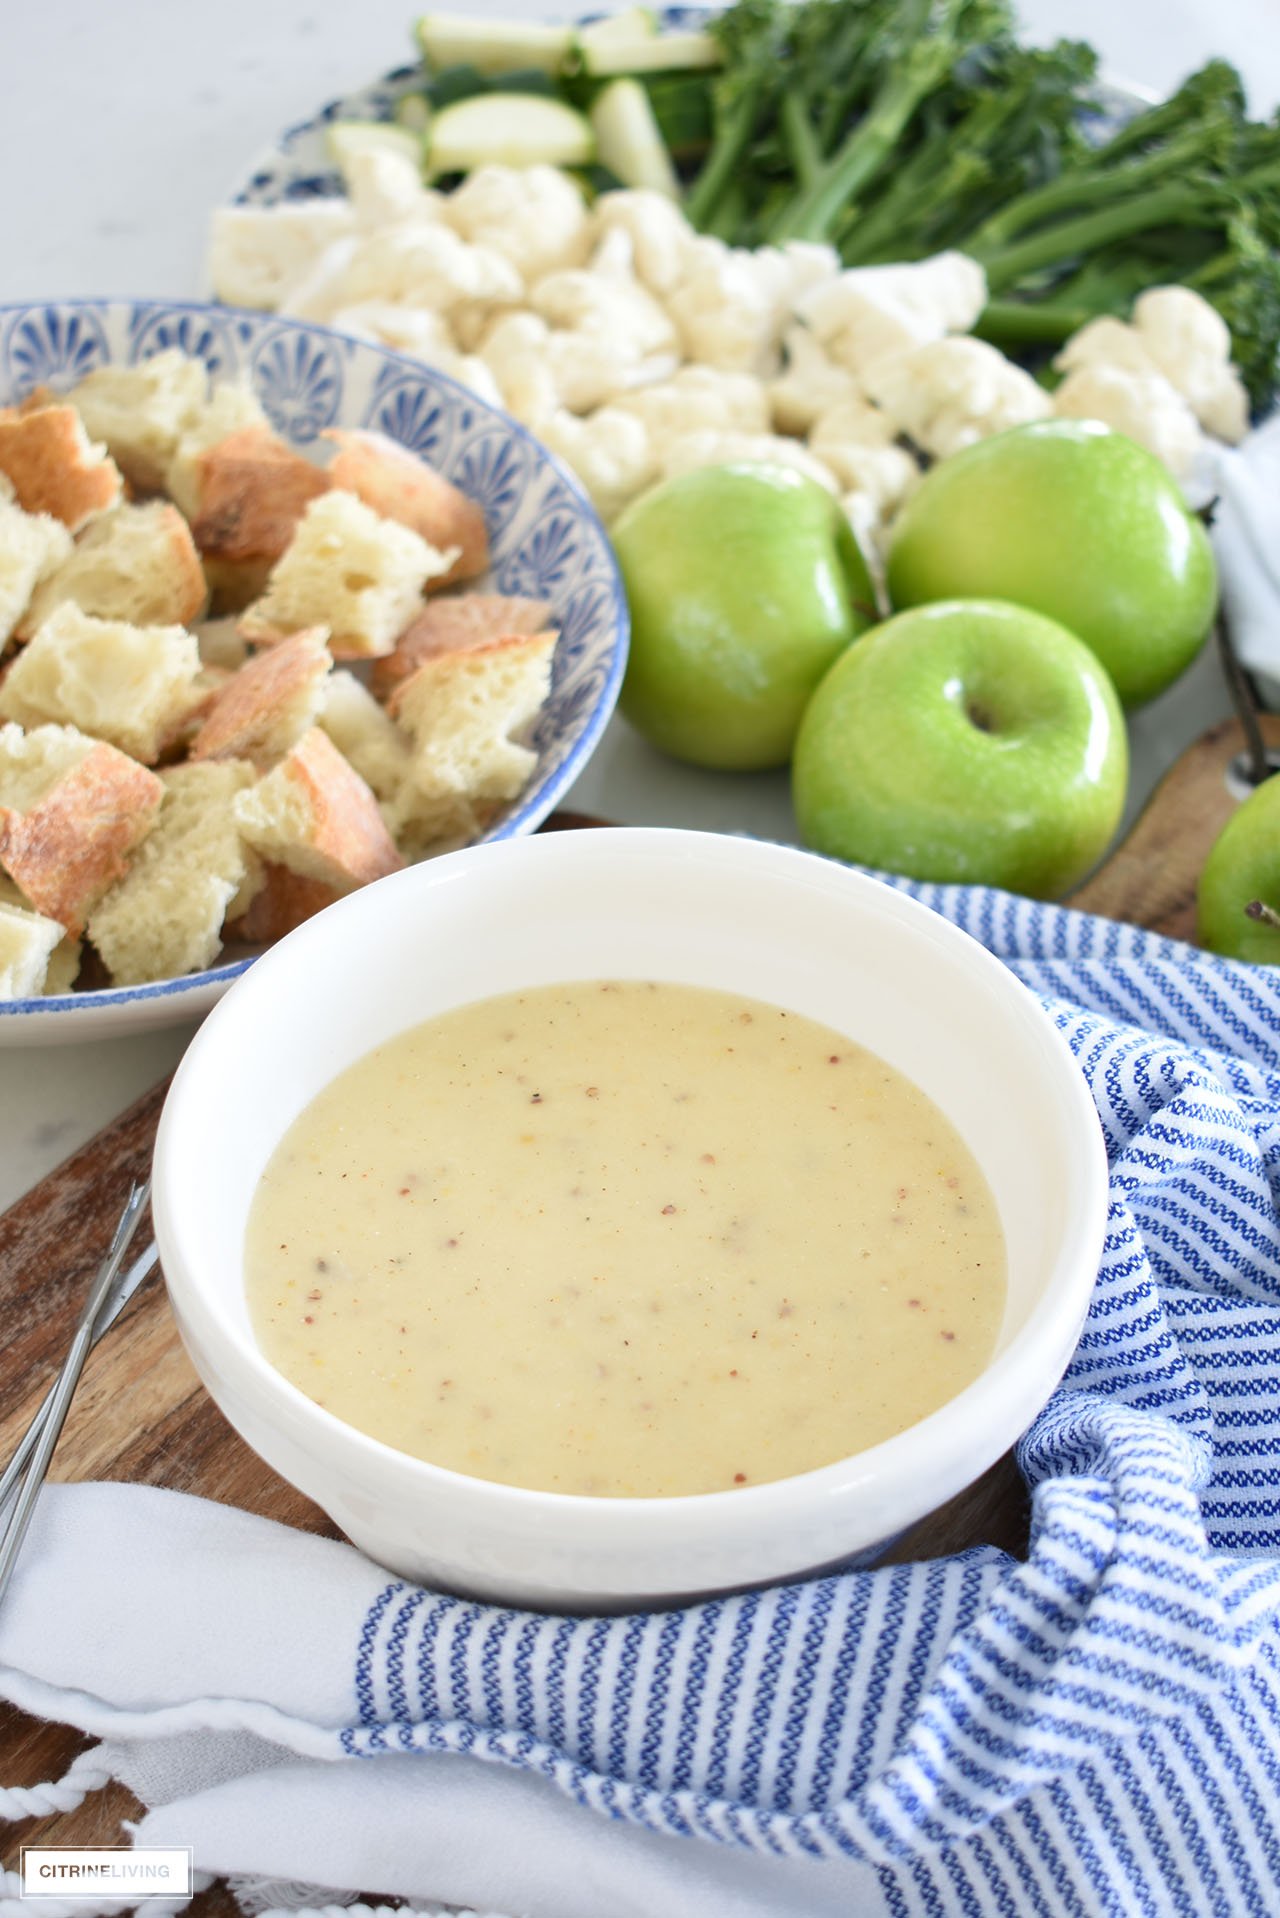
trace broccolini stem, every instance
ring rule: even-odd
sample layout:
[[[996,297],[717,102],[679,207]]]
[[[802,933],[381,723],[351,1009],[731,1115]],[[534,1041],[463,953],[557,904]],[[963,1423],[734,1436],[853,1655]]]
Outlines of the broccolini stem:
[[[768,238],[775,243],[789,239],[824,240],[840,212],[882,170],[920,102],[946,75],[955,51],[954,19],[960,0],[945,0],[937,19],[912,43],[863,116],[811,186],[801,191],[770,227]]]
[[[746,86],[715,136],[708,158],[685,198],[684,209],[686,216],[696,228],[705,229],[730,182],[754,131],[757,110],[765,83],[763,75]]]
[[[1136,195],[1116,203],[1049,226],[1012,245],[983,258],[990,292],[1000,292],[1036,273],[1065,264],[1073,258],[1091,252],[1116,239],[1166,224],[1199,225],[1210,211],[1211,202],[1203,189],[1190,184],[1171,184],[1156,192]]]
[[[1179,172],[1207,158],[1205,130],[1195,126],[1158,149],[1114,168],[1103,169],[1092,160],[1013,200],[977,227],[963,242],[964,250],[979,259],[994,255],[1030,229],[1066,211],[1082,211],[1099,202],[1114,201],[1170,174]]]
[[[1091,309],[1066,302],[1044,301],[994,300],[988,303],[972,330],[976,336],[995,344],[1060,344],[1095,316]]]
[[[788,88],[781,100],[780,119],[788,153],[801,188],[806,190],[814,186],[820,175],[823,163],[822,154],[802,96],[794,88]]]

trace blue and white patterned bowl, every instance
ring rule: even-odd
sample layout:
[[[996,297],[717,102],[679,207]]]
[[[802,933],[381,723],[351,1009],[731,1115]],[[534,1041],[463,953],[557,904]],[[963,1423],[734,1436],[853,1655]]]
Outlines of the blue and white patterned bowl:
[[[575,478],[522,427],[443,374],[383,348],[310,324],[193,302],[84,301],[0,308],[0,404],[11,403],[42,384],[63,391],[103,364],[134,364],[171,347],[203,359],[215,379],[247,378],[279,433],[302,451],[328,426],[377,429],[425,457],[483,507],[491,539],[493,589],[549,600],[559,630],[551,695],[534,732],[537,766],[525,791],[487,830],[485,839],[504,839],[535,830],[581,772],[610,716],[621,684],[629,632],[625,597],[607,534]],[[243,956],[194,975],[150,985],[0,1002],[0,1045],[93,1038],[200,1017],[252,960]]]

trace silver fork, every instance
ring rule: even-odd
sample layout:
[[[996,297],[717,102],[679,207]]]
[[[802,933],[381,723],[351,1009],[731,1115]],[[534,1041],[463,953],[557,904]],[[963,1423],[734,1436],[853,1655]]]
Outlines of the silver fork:
[[[149,1198],[149,1180],[132,1186],[109,1248],[82,1309],[73,1338],[59,1373],[0,1480],[0,1513],[16,1493],[16,1499],[0,1533],[0,1600],[6,1588],[29,1525],[61,1431],[90,1350],[113,1323],[155,1265],[158,1254],[152,1241],[124,1272],[122,1266]]]

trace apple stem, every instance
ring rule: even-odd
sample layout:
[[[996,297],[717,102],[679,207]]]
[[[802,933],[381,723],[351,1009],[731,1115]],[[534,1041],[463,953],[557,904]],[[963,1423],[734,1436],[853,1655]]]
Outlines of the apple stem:
[[[1280,930],[1280,914],[1261,900],[1254,900],[1245,905],[1244,912],[1250,919]]]
[[[1217,509],[1220,503],[1221,494],[1214,494],[1208,501],[1195,510],[1195,515],[1207,529],[1212,528],[1215,523]]]

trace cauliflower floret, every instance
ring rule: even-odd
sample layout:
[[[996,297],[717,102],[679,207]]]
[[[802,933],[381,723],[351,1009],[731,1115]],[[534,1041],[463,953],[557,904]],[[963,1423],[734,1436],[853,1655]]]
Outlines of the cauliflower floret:
[[[1140,295],[1133,309],[1133,325],[1157,368],[1190,405],[1202,425],[1218,438],[1237,444],[1248,431],[1248,395],[1231,359],[1230,330],[1215,309],[1192,289],[1178,285],[1152,288]]]
[[[1180,481],[1190,474],[1199,449],[1200,435],[1195,416],[1180,394],[1158,373],[1147,374],[1096,363],[1071,370],[1053,396],[1053,411],[1060,417],[1099,420],[1147,447]]]
[[[487,403],[499,408],[504,405],[504,397],[491,370],[480,357],[459,353],[444,317],[423,309],[403,307],[389,302],[367,302],[337,311],[332,322],[339,329],[404,352],[463,384]]]
[[[806,290],[793,304],[797,317],[807,322],[832,359],[858,376],[879,361],[972,327],[986,302],[986,280],[982,267],[961,253],[943,253],[913,264],[849,269]]]
[[[1146,375],[1159,371],[1147,347],[1133,326],[1112,316],[1103,316],[1088,322],[1069,337],[1053,361],[1054,369],[1066,373],[1081,367],[1104,365]]]
[[[941,459],[991,434],[1050,415],[1052,401],[1034,379],[985,342],[959,336],[932,342],[896,359],[878,363],[863,376],[866,393],[885,411],[897,430],[905,433],[921,448]]]
[[[744,462],[780,465],[797,470],[816,481],[833,494],[839,491],[838,483],[830,468],[801,442],[787,437],[703,429],[679,435],[660,450],[663,477],[669,478],[681,473],[709,466]]]
[[[555,269],[579,265],[587,255],[592,229],[580,187],[570,176],[555,167],[537,164],[523,169],[491,164],[474,170],[446,200],[444,217],[466,239],[504,255],[530,283]]]
[[[568,269],[545,276],[534,285],[529,296],[529,307],[555,328],[604,335],[619,354],[632,358],[669,351],[677,344],[674,326],[665,311],[648,290],[615,260],[610,270]]]
[[[781,432],[804,436],[822,415],[856,396],[859,388],[850,371],[832,361],[814,335],[805,326],[795,325],[786,330],[783,341],[786,358],[785,370],[767,386],[773,426]]]
[[[769,421],[763,386],[749,375],[725,372],[711,367],[689,365],[680,368],[672,378],[619,395],[613,404],[643,421],[656,448],[660,448],[681,435],[698,430],[767,433]]]
[[[217,298],[231,304],[255,308],[274,308],[332,244],[355,230],[355,213],[345,199],[316,199],[268,208],[241,206],[218,208],[213,215],[208,271]]]
[[[747,250],[731,249],[713,238],[699,238],[691,248],[686,274],[668,298],[668,309],[679,330],[686,359],[727,370],[767,375],[775,369],[778,342],[785,313],[781,284],[786,278]]]
[[[505,407],[519,420],[535,429],[560,407],[560,396],[548,360],[549,326],[538,315],[527,312],[511,312],[494,321],[479,345],[478,355],[496,381]]]
[[[543,442],[572,468],[607,524],[657,476],[657,463],[644,422],[616,407],[603,405],[587,420],[561,409],[543,421],[539,432]]]
[[[827,412],[815,424],[807,440],[811,451],[834,473],[842,489],[867,497],[881,519],[896,509],[920,477],[920,466],[908,451],[896,443],[896,427],[890,417],[858,395]]]
[[[447,202],[446,195],[424,186],[418,166],[405,155],[381,147],[358,149],[346,159],[343,170],[348,197],[360,227],[365,230],[400,221],[441,219]]]
[[[595,230],[604,237],[623,231],[630,240],[636,275],[648,290],[661,298],[671,293],[686,273],[697,235],[679,208],[666,195],[647,189],[625,189],[602,194],[594,209]]]
[[[523,280],[507,258],[487,248],[470,245],[440,220],[385,227],[360,238],[320,293],[313,289],[307,301],[307,316],[325,320],[341,307],[371,301],[396,301],[448,314],[465,305],[490,308],[518,303],[524,294]],[[298,311],[294,301],[280,310]]]

